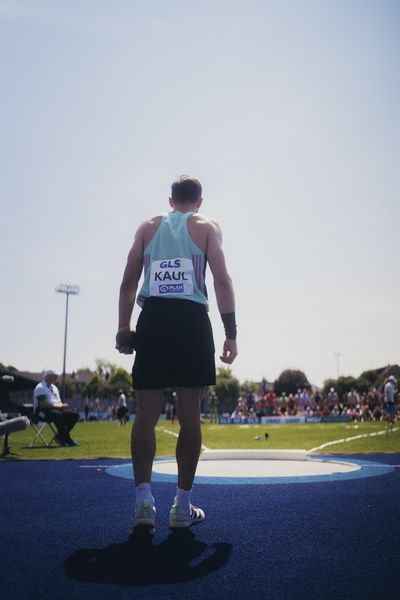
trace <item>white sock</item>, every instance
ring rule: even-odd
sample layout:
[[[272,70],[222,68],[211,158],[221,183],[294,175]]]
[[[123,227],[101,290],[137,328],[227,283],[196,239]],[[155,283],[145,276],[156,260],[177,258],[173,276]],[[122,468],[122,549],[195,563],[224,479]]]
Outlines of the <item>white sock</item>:
[[[149,483],[142,483],[135,487],[136,497],[135,503],[136,507],[137,505],[145,500],[148,500],[153,507],[154,503],[154,499],[151,492],[151,484]]]
[[[190,502],[192,489],[188,490],[180,489],[182,488],[177,488],[177,493],[175,499],[175,504],[178,505],[181,510],[185,512],[189,512],[190,508]]]

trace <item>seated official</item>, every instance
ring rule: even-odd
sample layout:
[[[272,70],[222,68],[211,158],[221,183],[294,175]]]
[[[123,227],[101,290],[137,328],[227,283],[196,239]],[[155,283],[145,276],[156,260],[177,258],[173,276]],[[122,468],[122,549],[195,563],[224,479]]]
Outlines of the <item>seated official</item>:
[[[56,385],[57,375],[53,369],[48,369],[43,372],[42,381],[35,387],[34,393],[33,416],[54,424],[57,429],[57,433],[55,437],[56,442],[61,446],[76,446],[80,445],[71,438],[70,432],[79,419],[79,413],[67,404],[62,402]]]

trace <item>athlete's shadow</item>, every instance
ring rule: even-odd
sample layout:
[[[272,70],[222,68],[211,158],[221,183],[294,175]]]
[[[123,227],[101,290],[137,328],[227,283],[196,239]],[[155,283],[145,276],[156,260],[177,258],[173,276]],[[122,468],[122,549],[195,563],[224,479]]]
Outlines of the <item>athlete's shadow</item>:
[[[154,584],[170,584],[188,581],[204,576],[213,571],[220,569],[228,562],[232,548],[231,544],[220,542],[209,546],[204,542],[196,541],[193,532],[186,530],[182,530],[171,533],[165,540],[158,544],[154,544],[152,540],[146,541],[140,540],[111,545],[103,549],[83,549],[77,551],[67,558],[64,565],[66,574],[73,579],[79,581],[110,583],[128,586],[142,586]]]

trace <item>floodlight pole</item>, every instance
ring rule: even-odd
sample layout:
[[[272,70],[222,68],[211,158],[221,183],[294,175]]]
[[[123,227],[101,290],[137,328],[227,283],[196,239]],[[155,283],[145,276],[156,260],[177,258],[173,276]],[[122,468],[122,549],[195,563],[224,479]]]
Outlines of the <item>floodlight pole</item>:
[[[74,295],[78,295],[80,290],[80,286],[65,284],[61,284],[56,287],[56,292],[60,293],[64,293],[66,296],[66,306],[65,321],[64,344],[63,367],[61,388],[62,387],[61,397],[63,402],[65,401],[65,391],[66,369],[66,360],[67,338],[68,320],[69,298],[70,294]]]

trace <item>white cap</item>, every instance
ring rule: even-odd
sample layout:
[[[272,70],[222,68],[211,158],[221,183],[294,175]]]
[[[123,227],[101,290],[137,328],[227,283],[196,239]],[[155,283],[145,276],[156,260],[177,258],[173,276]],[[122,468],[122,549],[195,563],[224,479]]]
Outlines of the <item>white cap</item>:
[[[397,383],[397,381],[395,377],[393,376],[395,375],[391,375],[388,377],[388,381],[392,381],[393,383]]]
[[[43,377],[45,377],[53,375],[57,376],[57,374],[54,369],[48,368],[43,371]]]

